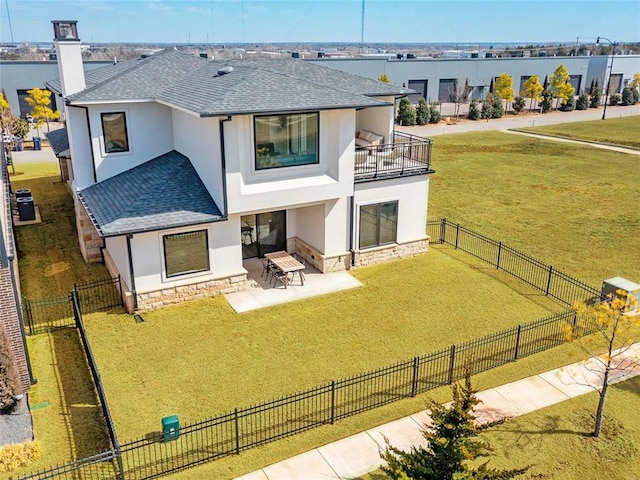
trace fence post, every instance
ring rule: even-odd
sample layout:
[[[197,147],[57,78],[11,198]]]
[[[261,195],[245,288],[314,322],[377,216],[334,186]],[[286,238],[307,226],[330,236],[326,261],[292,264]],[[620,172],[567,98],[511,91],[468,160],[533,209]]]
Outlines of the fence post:
[[[446,217],[441,219],[440,234],[440,236],[439,243],[443,244],[445,243],[446,233],[446,225],[447,221]]]
[[[333,426],[335,419],[335,382],[336,381],[332,380],[331,385],[331,415],[330,422]]]
[[[517,328],[517,336],[516,340],[514,357],[514,361],[518,359],[519,347],[521,332],[521,325],[519,324]]]
[[[31,307],[29,299],[27,297],[23,297],[23,304],[25,307],[25,311],[27,319],[27,323],[29,328],[29,333],[30,335],[34,335],[33,321],[32,316]]]
[[[501,254],[502,244],[501,240],[499,243],[498,250],[496,266],[496,269],[499,269]]]
[[[234,410],[234,419],[236,435],[236,454],[240,455],[240,448],[239,429],[239,425],[238,410],[236,407]]]
[[[546,288],[545,295],[549,295],[550,288],[553,271],[553,268],[550,264],[549,269],[549,271],[547,284]]]
[[[415,397],[417,393],[418,381],[419,359],[417,355],[413,360],[413,373],[412,382],[411,397]]]
[[[76,289],[74,284],[74,290],[71,292],[69,300],[71,301],[72,305],[72,309],[74,317],[75,325],[76,328],[80,328],[80,323],[81,311],[78,297],[78,293]]]
[[[456,224],[456,233],[455,242],[455,246],[456,250],[458,247],[458,243],[459,233],[460,223]]]
[[[121,453],[121,449],[119,443],[115,448],[116,460],[120,473],[120,478],[121,480],[125,480],[125,474]]]
[[[453,380],[453,373],[455,361],[455,357],[456,347],[454,343],[451,347],[450,352],[450,362],[448,376],[448,384],[452,384]]]

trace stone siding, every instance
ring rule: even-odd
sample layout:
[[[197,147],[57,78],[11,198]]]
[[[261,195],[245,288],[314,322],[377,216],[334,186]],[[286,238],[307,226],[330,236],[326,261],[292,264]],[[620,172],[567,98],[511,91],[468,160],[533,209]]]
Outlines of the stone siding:
[[[294,253],[305,260],[307,264],[312,266],[320,272],[325,273],[348,270],[350,267],[350,252],[344,252],[340,254],[326,256],[318,250],[297,237],[292,237],[288,239],[287,246],[289,253]]]
[[[355,265],[358,266],[372,265],[399,258],[411,256],[424,253],[428,250],[429,236],[423,239],[406,243],[387,245],[373,248],[365,250],[355,251]]]
[[[95,263],[103,261],[101,250],[104,244],[83,205],[78,200],[74,195],[74,203],[76,215],[76,222],[79,244],[82,256],[87,263]]]
[[[27,360],[23,342],[22,333],[20,327],[20,318],[18,313],[21,306],[16,304],[11,277],[10,267],[0,268],[0,320],[4,326],[6,332],[15,358],[22,387],[22,393],[26,393],[30,386],[30,379],[27,364]]]
[[[180,303],[186,301],[209,297],[214,295],[230,293],[242,290],[246,288],[247,278],[247,273],[243,272],[232,276],[181,286],[163,288],[157,291],[141,293],[137,294],[138,311],[143,312],[154,310],[169,305]],[[133,301],[126,298],[125,303],[130,304],[133,309]]]

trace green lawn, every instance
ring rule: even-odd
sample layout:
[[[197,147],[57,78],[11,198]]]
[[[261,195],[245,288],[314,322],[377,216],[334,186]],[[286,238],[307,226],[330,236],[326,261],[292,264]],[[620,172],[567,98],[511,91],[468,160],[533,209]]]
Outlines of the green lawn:
[[[23,474],[37,469],[48,468],[55,464],[65,463],[74,458],[83,458],[100,452],[109,447],[109,442],[102,415],[77,332],[73,329],[65,329],[50,333],[27,337],[29,350],[34,376],[38,382],[30,388],[29,399],[36,440],[41,448],[39,460],[25,468],[12,472],[12,475]]]
[[[365,286],[361,288],[236,315],[222,296],[183,304],[144,314],[145,323],[137,324],[128,315],[94,314],[86,316],[87,327],[109,400],[120,439],[124,441],[158,430],[160,417],[176,413],[186,422],[224,413],[234,408],[262,402],[336,379],[363,372],[485,335],[519,323],[528,322],[560,310],[559,306],[491,268],[469,259],[462,261],[448,247],[439,247],[424,255],[357,270],[353,273]]]
[[[640,281],[640,262],[634,261],[640,248],[640,210],[637,205],[640,159],[636,156],[497,132],[439,136],[434,139],[433,164],[436,171],[430,182],[429,218],[446,217],[509,244],[598,287],[603,279],[618,276]],[[635,116],[625,121],[638,122]],[[603,128],[610,124],[602,122]]]
[[[518,478],[529,479],[596,480],[606,479],[627,480],[637,480],[640,467],[640,424],[637,419],[637,410],[628,406],[637,404],[640,393],[640,376],[610,387],[608,392],[603,431],[598,439],[591,437],[598,398],[596,393],[587,394],[511,420],[504,424],[491,429],[480,437],[492,445],[495,454],[490,461],[491,466],[507,468],[528,465],[533,465],[528,473]],[[383,480],[387,478],[381,471],[375,471],[356,480]]]
[[[60,182],[59,168],[57,162],[43,162],[39,163],[23,163],[15,166],[15,174],[9,175],[13,190],[30,188],[36,204],[39,208],[42,219],[42,224],[16,227],[17,241],[20,251],[19,261],[20,277],[22,294],[32,299],[39,299],[70,292],[74,283],[81,283],[108,277],[106,269],[100,264],[86,264],[79,252],[72,198],[66,186]]]
[[[640,116],[632,116],[623,118],[609,118],[605,121],[600,120],[553,125],[544,126],[532,128],[525,128],[522,130],[527,130],[583,140],[600,142],[636,148],[640,148]],[[615,110],[610,111],[611,116],[615,115]]]

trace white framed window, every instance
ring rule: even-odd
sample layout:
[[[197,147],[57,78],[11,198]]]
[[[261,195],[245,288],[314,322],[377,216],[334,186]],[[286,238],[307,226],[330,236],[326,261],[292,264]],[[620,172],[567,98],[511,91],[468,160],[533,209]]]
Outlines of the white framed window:
[[[307,113],[255,116],[254,121],[255,143],[255,170],[261,170],[293,166],[310,165],[319,163],[318,145],[319,141],[319,112]]]
[[[359,248],[364,249],[394,243],[397,241],[397,230],[398,200],[380,203],[360,206],[359,239]]]

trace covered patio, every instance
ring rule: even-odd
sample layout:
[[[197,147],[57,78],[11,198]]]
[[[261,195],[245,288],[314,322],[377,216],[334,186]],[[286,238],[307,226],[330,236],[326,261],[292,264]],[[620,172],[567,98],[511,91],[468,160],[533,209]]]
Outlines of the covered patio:
[[[240,313],[303,299],[359,287],[363,285],[346,271],[322,273],[308,264],[304,271],[304,286],[297,274],[286,290],[284,284],[278,281],[273,282],[270,277],[268,282],[262,275],[263,267],[262,260],[257,258],[243,260],[243,267],[248,271],[247,278],[247,288],[241,291],[225,294],[225,298],[236,312]]]

